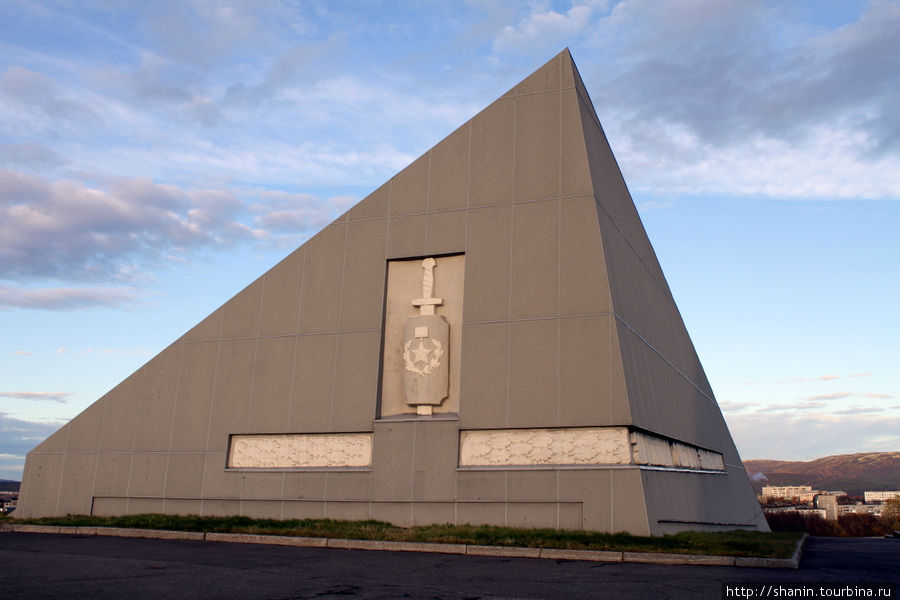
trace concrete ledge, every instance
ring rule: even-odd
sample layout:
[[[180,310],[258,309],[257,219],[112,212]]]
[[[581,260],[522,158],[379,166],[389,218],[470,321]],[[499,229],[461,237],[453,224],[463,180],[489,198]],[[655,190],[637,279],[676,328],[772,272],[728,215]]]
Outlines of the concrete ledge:
[[[691,555],[687,554],[623,552],[623,562],[647,563],[660,564],[699,565],[724,566],[735,566],[735,557],[727,556]]]
[[[798,563],[792,559],[782,559],[753,557],[735,557],[735,566],[742,567],[778,568],[787,568],[794,569],[798,568]]]
[[[471,545],[466,545],[466,555],[491,556],[515,557],[532,558],[540,558],[541,548],[511,547]]]
[[[49,533],[56,534],[60,533],[60,526],[33,525],[27,524],[2,524],[2,531],[15,532],[38,533]]]
[[[326,547],[327,543],[327,538],[298,537],[286,536],[230,533],[207,533],[204,539],[207,541],[260,544],[279,545],[302,547]]]
[[[327,538],[327,548],[353,549],[372,550],[388,550],[392,551],[403,550],[399,547],[403,542],[376,540],[335,539]]]
[[[540,558],[555,559],[578,560],[604,562],[623,562],[623,552],[609,551],[598,551],[542,548],[540,551]]]
[[[94,535],[103,535],[117,537],[146,538],[151,539],[186,540],[204,540],[204,532],[192,532],[161,530],[144,529],[122,528],[109,528],[97,527],[98,532]]]
[[[457,554],[466,554],[467,545],[463,544],[439,543],[411,542],[394,542],[398,545],[392,549],[401,551],[422,552]]]
[[[808,536],[804,535],[798,542],[790,559],[679,554],[576,550],[414,542],[301,537],[232,533],[210,533],[86,526],[80,527],[20,524],[0,524],[0,531],[9,532],[96,535],[139,538],[187,540],[278,545],[301,547],[322,547],[343,549],[424,552],[486,556],[576,560],[605,562],[621,562],[686,565],[730,566],[764,568],[799,568],[800,558]]]
[[[771,568],[777,568],[798,569],[803,549],[810,535],[804,533],[800,540],[798,540],[791,558],[789,559],[784,559],[753,557],[735,557],[735,566],[742,567]]]

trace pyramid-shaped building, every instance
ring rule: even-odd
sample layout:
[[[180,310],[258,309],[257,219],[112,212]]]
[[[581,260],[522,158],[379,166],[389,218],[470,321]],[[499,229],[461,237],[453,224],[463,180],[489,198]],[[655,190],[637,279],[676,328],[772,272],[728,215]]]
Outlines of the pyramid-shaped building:
[[[739,456],[569,51],[563,51],[317,234],[33,450],[27,457],[18,517],[160,513],[292,518],[380,519],[398,524],[473,523],[661,534],[687,529],[768,529]]]

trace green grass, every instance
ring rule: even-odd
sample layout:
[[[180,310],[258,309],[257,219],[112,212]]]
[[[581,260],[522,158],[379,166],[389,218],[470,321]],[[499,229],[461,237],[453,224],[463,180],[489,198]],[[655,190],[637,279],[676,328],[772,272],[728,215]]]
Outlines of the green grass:
[[[713,555],[789,558],[802,533],[792,532],[767,533],[751,531],[704,532],[686,532],[658,537],[649,537],[620,533],[462,525],[429,525],[406,528],[379,521],[346,521],[326,519],[280,520],[243,517],[210,517],[143,514],[117,517],[94,517],[74,515],[63,517],[32,519],[2,519],[6,522],[48,525],[117,527],[207,532],[220,532],[372,540],[379,540],[594,550],[675,553]]]

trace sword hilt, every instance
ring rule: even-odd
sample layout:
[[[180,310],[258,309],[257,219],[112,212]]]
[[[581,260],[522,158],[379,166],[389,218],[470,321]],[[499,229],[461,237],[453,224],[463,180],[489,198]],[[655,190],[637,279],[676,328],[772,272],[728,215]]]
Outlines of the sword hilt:
[[[420,315],[433,315],[435,306],[444,304],[442,298],[433,298],[434,277],[433,270],[436,265],[435,258],[427,258],[422,261],[422,266],[424,270],[422,287],[423,297],[412,301],[412,305],[420,309]]]
[[[422,266],[424,270],[422,290],[423,290],[423,298],[433,298],[433,289],[434,279],[433,270],[437,262],[432,258],[427,258],[423,260]]]

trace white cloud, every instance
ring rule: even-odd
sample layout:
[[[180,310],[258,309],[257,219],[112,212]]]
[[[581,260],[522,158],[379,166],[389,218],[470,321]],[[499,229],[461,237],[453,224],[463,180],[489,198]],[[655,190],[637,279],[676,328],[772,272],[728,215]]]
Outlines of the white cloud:
[[[5,398],[23,400],[48,401],[52,401],[60,403],[66,403],[69,397],[75,394],[71,392],[27,392],[5,391],[0,391],[0,398]]]
[[[894,107],[900,103],[900,89],[890,84],[900,66],[900,39],[894,33],[900,25],[900,4],[889,2],[871,2],[858,21],[831,32],[801,26],[792,11],[759,3],[724,3],[713,0],[647,2],[624,0],[592,28],[596,33],[592,47],[603,62],[588,62],[593,99],[630,183],[636,189],[673,193],[742,194],[784,198],[900,198],[900,117]]]
[[[569,41],[581,35],[588,26],[595,9],[596,3],[575,3],[568,11],[561,13],[549,8],[534,6],[531,11],[515,25],[507,25],[501,29],[493,43],[493,51],[500,53],[514,53],[521,54],[538,53],[545,54],[551,49],[558,51]]]
[[[19,308],[30,309],[59,310],[68,310],[103,307],[109,308],[130,305],[141,301],[135,289],[131,288],[63,288],[21,289],[4,286],[0,286],[0,310]],[[65,348],[60,348],[57,352],[65,352]]]
[[[24,464],[24,455],[61,427],[66,422],[62,420],[37,421],[18,418],[7,413],[0,412],[0,454],[11,455],[15,457],[20,457]],[[17,461],[13,461],[12,467],[16,467]],[[21,463],[18,463],[18,468],[21,468]]]
[[[854,395],[854,394],[847,392],[841,392],[839,393],[835,393],[814,395],[809,397],[808,399],[813,401],[818,400],[831,400],[842,399],[850,397]]]
[[[860,452],[878,452],[900,447],[900,416],[882,414],[870,414],[852,413],[836,415],[811,413],[795,414],[753,412],[730,414],[726,420],[743,459],[775,458],[783,460],[806,460],[836,454]]]

